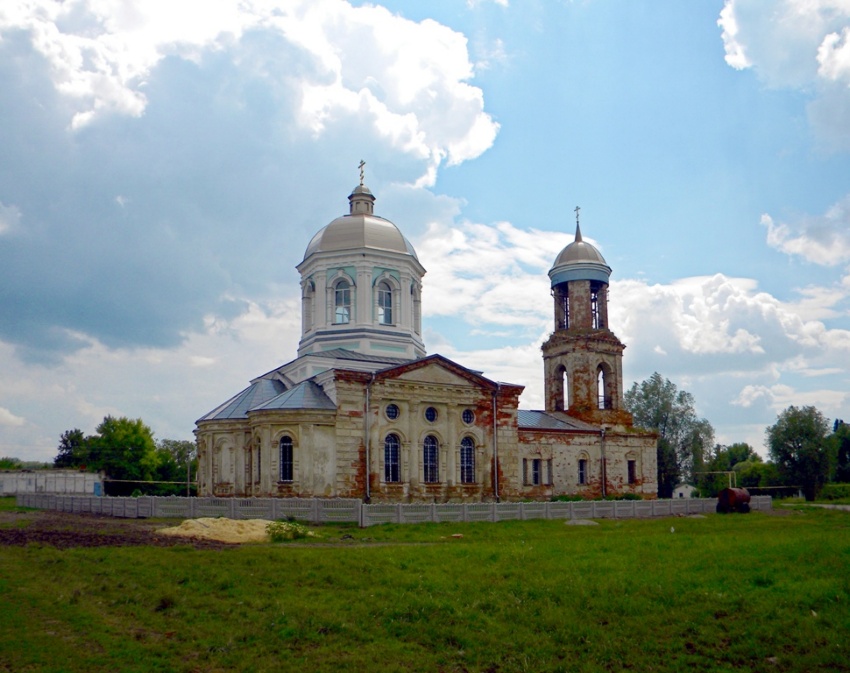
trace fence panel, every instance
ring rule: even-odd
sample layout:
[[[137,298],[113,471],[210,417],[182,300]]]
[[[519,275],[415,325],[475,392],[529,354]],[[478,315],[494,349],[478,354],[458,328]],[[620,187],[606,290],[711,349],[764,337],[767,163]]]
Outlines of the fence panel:
[[[280,519],[293,518],[302,521],[307,521],[313,523],[319,523],[318,509],[318,501],[314,499],[296,498],[286,499],[271,499],[273,502],[273,519]]]
[[[438,522],[464,522],[464,511],[467,505],[463,504],[440,504],[434,506],[434,520]]]
[[[593,507],[593,516],[590,518],[613,518],[615,515],[615,501],[596,501],[592,503]]]
[[[235,518],[240,519],[261,519],[274,520],[274,508],[273,503],[270,499],[250,498],[248,499],[239,499],[235,501],[236,514]]]
[[[671,500],[656,500],[652,501],[653,507],[653,516],[671,516]]]
[[[520,518],[524,520],[537,519],[543,519],[548,518],[547,513],[547,507],[548,503],[544,502],[524,502],[520,504]]]
[[[495,513],[495,521],[513,520],[517,520],[521,519],[521,509],[522,503],[514,502],[502,502],[494,505]]]
[[[653,512],[653,502],[649,501],[634,501],[634,516],[637,518],[648,518],[652,516]]]
[[[671,501],[671,514],[676,515],[684,515],[688,513],[688,507],[687,500],[683,499],[677,499]]]
[[[153,516],[159,518],[190,518],[192,505],[190,499],[175,497],[152,497],[152,502]],[[102,498],[104,501],[108,498]]]
[[[151,497],[141,497],[137,499],[138,501],[137,508],[137,513],[139,518],[148,518],[153,516],[153,503]]]
[[[635,518],[635,507],[636,501],[614,501],[614,518]]]
[[[594,502],[577,502],[572,502],[572,518],[577,519],[588,519],[593,518],[594,506],[593,508]]]
[[[362,527],[367,527],[373,525],[388,523],[396,523],[398,520],[399,512],[398,505],[394,504],[371,504],[362,506]]]
[[[548,518],[555,519],[568,519],[572,518],[572,507],[573,503],[568,501],[558,501],[547,503],[547,510]]]
[[[466,520],[470,522],[487,521],[494,521],[494,503],[469,503],[465,505],[466,511]]]
[[[352,522],[356,523],[360,521],[360,513],[361,501],[356,499],[336,499],[332,500],[318,500],[318,523],[347,523]]]
[[[433,508],[433,504],[407,504],[400,507],[399,523],[417,523],[430,522],[434,520]]]

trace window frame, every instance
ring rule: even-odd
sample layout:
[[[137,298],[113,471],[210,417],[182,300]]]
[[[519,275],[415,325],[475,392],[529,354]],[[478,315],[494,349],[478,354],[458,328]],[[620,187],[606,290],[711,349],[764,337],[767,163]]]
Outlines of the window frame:
[[[352,291],[353,286],[347,279],[343,278],[336,281],[334,285],[334,305],[333,324],[338,325],[351,323],[352,305]],[[340,311],[344,312],[344,320],[340,319]]]
[[[386,435],[384,442],[384,483],[401,483],[401,477],[400,468],[401,460],[401,441],[398,435],[394,433],[390,433]]]
[[[578,461],[578,485],[587,485],[588,481],[588,459],[585,457],[580,457]]]
[[[384,280],[378,283],[376,295],[377,295],[377,322],[381,325],[390,326],[394,325],[393,316],[394,291],[390,283]]]
[[[423,482],[427,484],[433,484],[440,483],[439,466],[439,456],[440,444],[438,439],[434,435],[430,434],[424,438],[423,443],[422,463],[423,469]]]
[[[472,484],[476,483],[475,472],[475,442],[472,437],[466,436],[461,439],[460,448],[460,480],[462,484]]]
[[[278,478],[279,483],[290,483],[294,482],[294,439],[289,435],[284,435],[280,437],[278,444],[279,448],[279,463]]]

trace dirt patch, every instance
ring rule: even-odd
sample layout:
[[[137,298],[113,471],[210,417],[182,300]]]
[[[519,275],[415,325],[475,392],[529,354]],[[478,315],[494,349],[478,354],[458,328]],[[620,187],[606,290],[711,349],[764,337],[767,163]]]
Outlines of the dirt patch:
[[[144,519],[124,519],[88,514],[75,514],[43,510],[22,512],[0,512],[0,545],[13,546],[24,546],[32,544],[48,545],[61,549],[82,547],[125,546],[145,546],[168,547],[179,545],[189,545],[199,549],[224,549],[234,546],[217,540],[159,535],[157,531],[165,527],[166,523]]]

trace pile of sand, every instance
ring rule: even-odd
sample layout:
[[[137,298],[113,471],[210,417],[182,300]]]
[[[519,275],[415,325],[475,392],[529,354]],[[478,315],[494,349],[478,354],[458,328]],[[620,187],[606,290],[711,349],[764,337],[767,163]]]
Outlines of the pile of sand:
[[[197,518],[183,521],[179,526],[161,529],[156,532],[163,535],[208,539],[228,543],[270,542],[267,532],[267,527],[270,521],[262,519],[238,520],[223,518]]]

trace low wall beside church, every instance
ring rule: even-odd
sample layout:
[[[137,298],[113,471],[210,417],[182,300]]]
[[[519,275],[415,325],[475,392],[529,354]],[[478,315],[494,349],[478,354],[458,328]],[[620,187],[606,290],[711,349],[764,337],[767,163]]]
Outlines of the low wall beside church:
[[[366,504],[357,499],[270,498],[199,498],[142,496],[138,497],[98,497],[26,494],[19,494],[16,502],[20,506],[83,514],[88,513],[127,518],[178,518],[225,517],[235,519],[265,519],[274,520],[291,518],[315,524],[330,523],[355,523],[362,527],[385,523],[461,522],[550,519],[648,518],[711,513],[715,512],[717,499],[638,500],[608,501],[464,503],[429,504]],[[771,496],[753,496],[750,505],[755,512],[773,509]]]

